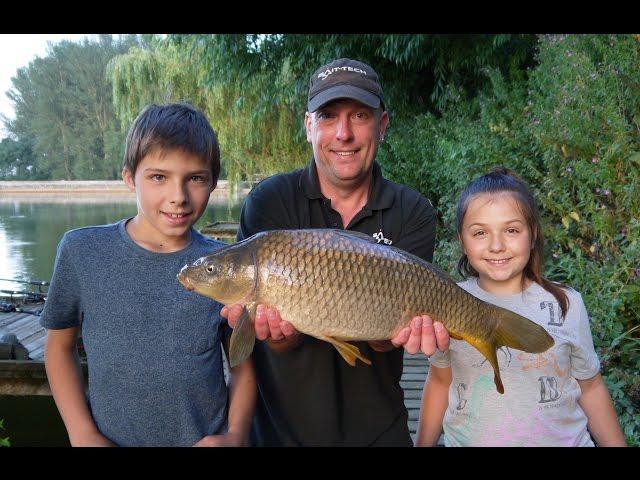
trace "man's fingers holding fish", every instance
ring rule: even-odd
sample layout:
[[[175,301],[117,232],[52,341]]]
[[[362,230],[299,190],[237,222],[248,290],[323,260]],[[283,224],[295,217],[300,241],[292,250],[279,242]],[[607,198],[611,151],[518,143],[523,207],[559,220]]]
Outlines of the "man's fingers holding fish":
[[[243,306],[239,304],[234,304],[230,306],[225,306],[221,309],[220,314],[223,318],[226,318],[229,324],[234,329],[237,323],[237,322],[242,314]]]

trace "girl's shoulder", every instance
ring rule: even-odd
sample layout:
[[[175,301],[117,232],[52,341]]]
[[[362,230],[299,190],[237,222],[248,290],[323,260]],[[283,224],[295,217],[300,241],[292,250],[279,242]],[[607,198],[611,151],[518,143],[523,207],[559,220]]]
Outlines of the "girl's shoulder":
[[[475,277],[470,277],[466,279],[459,282],[457,282],[457,285],[466,291],[471,293],[478,290],[477,278]]]

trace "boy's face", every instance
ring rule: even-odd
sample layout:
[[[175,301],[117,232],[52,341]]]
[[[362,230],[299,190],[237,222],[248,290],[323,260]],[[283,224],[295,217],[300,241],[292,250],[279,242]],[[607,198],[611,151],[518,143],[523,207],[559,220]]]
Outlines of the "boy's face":
[[[214,187],[211,170],[204,160],[190,153],[180,149],[164,151],[158,149],[147,154],[140,162],[134,175],[127,169],[123,169],[123,180],[136,193],[138,213],[133,221],[136,235],[134,239],[155,250],[154,246],[165,247],[176,247],[190,239],[190,229],[205,211],[211,193]]]

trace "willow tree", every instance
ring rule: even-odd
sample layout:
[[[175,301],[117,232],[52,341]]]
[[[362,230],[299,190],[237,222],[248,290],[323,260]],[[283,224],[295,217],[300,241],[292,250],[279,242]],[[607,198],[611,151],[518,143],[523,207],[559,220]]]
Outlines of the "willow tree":
[[[133,48],[127,53],[114,58],[109,65],[107,71],[113,85],[113,96],[117,114],[122,121],[130,124],[138,113],[148,104],[181,101],[186,101],[201,109],[205,113],[217,134],[221,146],[223,175],[233,182],[244,179],[251,179],[255,173],[268,174],[291,169],[304,163],[306,156],[302,132],[302,117],[287,104],[275,103],[265,108],[262,96],[264,78],[240,79],[240,74],[225,77],[224,81],[211,82],[211,77],[218,74],[210,50],[217,37],[193,37],[185,42],[176,42],[171,39],[155,39],[148,48]]]

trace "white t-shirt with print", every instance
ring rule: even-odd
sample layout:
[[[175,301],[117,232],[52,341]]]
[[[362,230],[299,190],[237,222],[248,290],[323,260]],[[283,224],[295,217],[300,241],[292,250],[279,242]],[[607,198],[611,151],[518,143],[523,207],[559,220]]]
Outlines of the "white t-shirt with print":
[[[489,362],[476,349],[466,342],[452,339],[449,352],[433,354],[429,360],[432,367],[452,367],[452,382],[449,392],[449,403],[443,422],[445,446],[594,446],[587,429],[587,417],[578,403],[581,391],[576,379],[587,380],[599,373],[600,364],[594,348],[586,308],[580,294],[572,289],[565,290],[571,304],[565,318],[560,318],[560,308],[554,296],[535,283],[519,294],[495,296],[481,289],[475,277],[457,284],[476,297],[516,312],[543,326],[553,337],[556,344],[544,353],[533,354],[502,346],[497,353],[505,394],[498,393],[494,383],[494,372]]]

